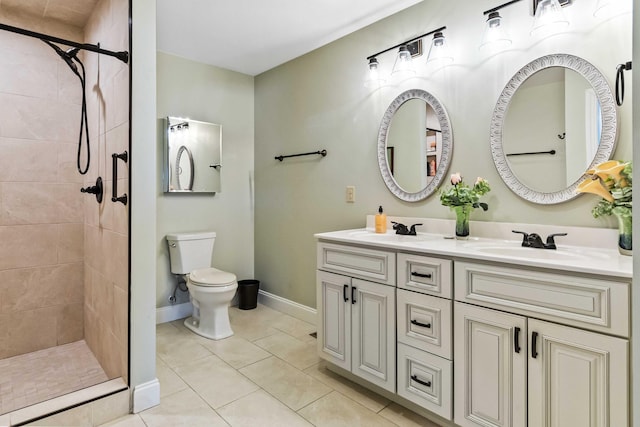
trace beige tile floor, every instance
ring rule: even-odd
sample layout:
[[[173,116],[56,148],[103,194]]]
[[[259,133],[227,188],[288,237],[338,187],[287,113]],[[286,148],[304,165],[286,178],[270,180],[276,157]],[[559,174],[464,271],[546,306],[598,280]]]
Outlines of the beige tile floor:
[[[309,333],[315,332],[315,326],[259,304],[255,310],[230,309],[230,318],[235,335],[224,340],[214,341],[202,338],[185,328],[181,320],[157,326],[157,373],[161,386],[161,405],[134,415],[129,415],[105,425],[111,427],[248,426],[255,427],[338,426],[342,427],[407,426],[438,427],[426,419],[364,388],[329,371],[316,355],[316,341]]]
[[[109,379],[84,340],[75,342],[0,360],[0,414],[6,413],[103,382]]]

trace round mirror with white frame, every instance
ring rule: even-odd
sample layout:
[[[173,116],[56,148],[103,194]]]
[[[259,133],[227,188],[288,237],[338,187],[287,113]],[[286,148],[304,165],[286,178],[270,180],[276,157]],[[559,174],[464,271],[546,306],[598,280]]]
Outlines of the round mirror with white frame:
[[[378,134],[378,163],[383,180],[391,192],[401,200],[412,202],[421,201],[428,197],[438,188],[450,165],[453,143],[451,125],[446,111],[443,106],[432,94],[420,89],[411,89],[402,93],[394,99],[384,114]]]
[[[508,187],[519,196],[531,202],[541,204],[554,204],[567,201],[577,196],[576,187],[585,177],[584,172],[595,165],[609,159],[615,150],[617,131],[617,113],[613,94],[605,78],[595,66],[581,58],[566,54],[551,54],[534,60],[519,70],[504,88],[498,100],[492,117],[490,135],[492,156],[499,174]]]

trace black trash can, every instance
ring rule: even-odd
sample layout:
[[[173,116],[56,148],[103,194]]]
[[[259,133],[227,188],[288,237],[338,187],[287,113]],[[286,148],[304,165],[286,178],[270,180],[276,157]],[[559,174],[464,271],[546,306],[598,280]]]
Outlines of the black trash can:
[[[242,280],[238,281],[238,288],[239,304],[238,308],[244,310],[253,309],[257,307],[257,300],[260,281],[251,279],[249,280]]]

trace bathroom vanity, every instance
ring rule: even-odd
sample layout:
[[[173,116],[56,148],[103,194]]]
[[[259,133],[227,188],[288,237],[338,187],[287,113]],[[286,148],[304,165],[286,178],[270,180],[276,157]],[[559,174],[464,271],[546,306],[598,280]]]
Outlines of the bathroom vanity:
[[[444,220],[420,220],[425,223],[416,236],[374,233],[371,228],[317,234],[318,354],[339,371],[399,402],[434,418],[436,422],[462,426],[626,426],[629,422],[629,382],[631,258],[619,255],[616,250],[559,244],[557,250],[526,248],[508,230],[513,225],[473,224],[482,237],[454,241],[440,231],[454,228]],[[606,233],[610,231],[568,227],[571,234],[584,241],[607,241],[608,236],[585,237],[584,233]],[[523,229],[558,232],[557,227],[517,225]]]

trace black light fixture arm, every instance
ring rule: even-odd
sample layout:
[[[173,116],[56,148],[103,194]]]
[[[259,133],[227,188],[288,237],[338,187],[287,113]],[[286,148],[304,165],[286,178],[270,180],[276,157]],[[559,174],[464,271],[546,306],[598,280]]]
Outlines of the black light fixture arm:
[[[491,13],[499,11],[501,9],[510,5],[518,2],[522,0],[512,0],[508,2],[495,7],[491,9],[487,10],[482,13],[485,15],[487,15]]]
[[[446,29],[446,26],[444,26],[434,30],[418,36],[404,42],[398,44],[386,49],[369,56],[365,59],[369,60],[389,51],[400,47],[416,41],[425,37],[429,35],[434,34],[437,32],[440,32]],[[515,1],[521,1],[517,0]]]
[[[98,45],[83,43],[79,43],[49,35],[28,30],[0,23],[0,30],[3,30],[39,39],[72,47],[114,57],[127,64],[129,60],[129,53],[125,51],[116,52],[100,48]]]

